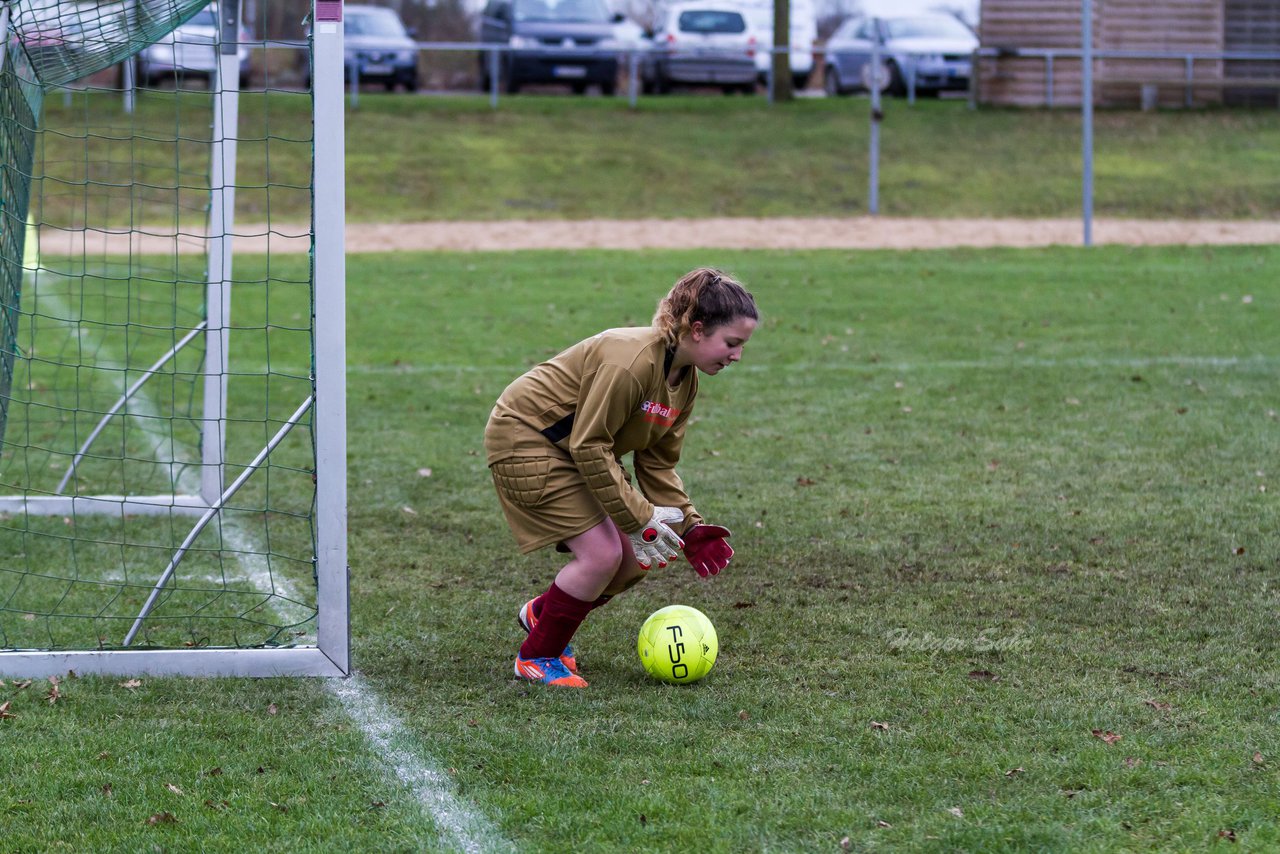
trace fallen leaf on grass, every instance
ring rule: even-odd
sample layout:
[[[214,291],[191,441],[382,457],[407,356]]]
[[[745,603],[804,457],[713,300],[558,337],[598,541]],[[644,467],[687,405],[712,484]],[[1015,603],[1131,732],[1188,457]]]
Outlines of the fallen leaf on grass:
[[[1237,547],[1232,550],[1233,554],[1237,556],[1241,556],[1246,553],[1246,549],[1243,547]]]
[[[274,715],[278,714],[278,706],[274,703],[270,703],[267,709],[269,715]]]
[[[735,602],[732,607],[735,609],[744,609],[748,608],[755,607],[755,602]]]
[[[60,682],[59,678],[55,676],[50,676],[49,680],[51,687],[45,698],[51,706],[63,697],[59,688]]]
[[[274,802],[269,802],[270,806],[274,808],[283,813],[288,813],[288,806],[286,805]]]
[[[1255,752],[1252,757],[1252,761],[1256,764],[1264,764],[1265,760],[1264,756],[1259,752]]]
[[[890,728],[889,724],[872,720],[870,723],[871,728],[874,729],[884,731],[888,731]]]
[[[1144,700],[1144,704],[1149,706],[1154,709],[1160,711],[1168,711],[1172,708],[1170,703],[1157,701],[1148,699],[1149,700]]]
[[[417,470],[418,475],[423,478],[428,478],[432,476],[432,469],[428,467],[424,467]]]
[[[1237,842],[1237,836],[1233,829],[1223,829],[1218,832],[1217,836],[1232,843]]]
[[[876,826],[879,828],[892,828],[891,824],[885,821],[881,820],[877,820]]]
[[[851,846],[851,841],[850,837],[846,836],[840,839],[839,845],[842,850],[850,850]]]
[[[987,470],[994,472],[999,468],[1000,464],[999,460],[993,459],[987,463]]]
[[[372,801],[370,807],[372,809],[382,809],[386,806],[385,802],[381,801]]]
[[[998,681],[1000,677],[996,674],[988,670],[974,670],[967,674],[968,678],[981,680],[994,681]]]
[[[739,718],[744,721],[749,720],[750,716],[746,710],[740,710],[738,714]]]
[[[157,813],[152,815],[147,819],[146,823],[151,826],[157,826],[163,824],[174,824],[179,823],[177,819],[171,812],[165,812]]]
[[[804,476],[800,476],[796,478],[796,483],[801,486],[811,486],[816,484],[816,481],[810,478]]]
[[[416,510],[409,506],[403,506],[401,509],[405,514],[413,516],[417,516],[418,515]]]
[[[1136,767],[1141,764],[1141,760],[1137,758],[1133,757],[1125,757],[1124,762],[1125,767],[1131,769]]]
[[[141,679],[131,679],[118,684],[119,686],[127,689],[132,690],[139,688],[142,684]]]
[[[1094,729],[1091,734],[1108,744],[1111,745],[1122,739],[1122,736],[1111,731],[1107,731]]]
[[[13,688],[19,691],[25,689],[29,687],[33,684],[33,680],[26,680],[19,683],[14,683]]]
[[[1005,771],[1003,775],[1007,778],[1012,778],[1019,774],[1024,773],[1025,769],[1022,767],[1018,767]]]
[[[946,809],[950,814],[958,818],[963,818],[963,811],[958,807],[953,807]]]
[[[8,711],[11,705],[11,700],[0,704],[0,720],[8,718],[15,718],[16,716]]]
[[[183,790],[179,787],[175,785],[170,783],[166,783],[165,786],[169,791],[175,794],[180,796],[184,794]]]
[[[100,788],[103,794],[108,797],[112,796],[113,788],[111,783],[106,783]]]

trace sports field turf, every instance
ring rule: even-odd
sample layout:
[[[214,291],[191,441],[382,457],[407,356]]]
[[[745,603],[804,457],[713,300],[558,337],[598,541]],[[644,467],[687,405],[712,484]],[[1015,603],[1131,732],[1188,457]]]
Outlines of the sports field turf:
[[[395,254],[350,259],[350,465],[354,660],[368,690],[404,724],[393,745],[439,771],[443,786],[488,823],[475,836],[487,847],[526,850],[838,850],[844,837],[852,850],[1199,850],[1234,837],[1245,851],[1278,847],[1277,808],[1277,482],[1280,250],[1273,247],[929,252]],[[420,801],[388,769],[404,758],[370,749],[341,697],[316,680],[210,681],[65,678],[51,704],[48,683],[3,686],[0,850],[435,850],[449,847]],[[589,690],[547,691],[512,679],[517,606],[547,584],[557,565],[552,553],[517,557],[485,472],[479,436],[495,396],[528,365],[605,326],[647,323],[657,296],[682,272],[703,262],[726,266],[751,286],[766,318],[740,365],[704,383],[681,470],[702,513],[733,530],[738,557],[712,582],[676,563],[590,617],[576,641]],[[676,601],[703,609],[720,630],[720,662],[704,683],[675,688],[646,679],[634,654],[635,633],[647,613]]]

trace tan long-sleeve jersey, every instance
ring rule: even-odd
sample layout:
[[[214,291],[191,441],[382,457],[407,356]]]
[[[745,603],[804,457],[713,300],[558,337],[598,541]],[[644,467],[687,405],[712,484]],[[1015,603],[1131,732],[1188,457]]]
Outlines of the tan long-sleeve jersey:
[[[696,370],[687,366],[675,387],[668,385],[667,376],[673,355],[655,328],[609,329],[577,344],[527,372],[506,388],[493,410],[484,434],[488,465],[512,457],[545,456],[567,452],[608,515],[626,532],[635,532],[652,518],[653,504],[680,508],[686,515],[681,530],[701,521],[675,469],[698,386]],[[620,459],[632,453],[638,490],[629,483]]]

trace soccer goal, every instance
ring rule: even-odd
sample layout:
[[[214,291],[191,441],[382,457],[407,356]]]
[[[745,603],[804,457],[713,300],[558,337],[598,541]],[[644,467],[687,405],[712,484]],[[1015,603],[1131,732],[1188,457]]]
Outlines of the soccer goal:
[[[0,675],[33,677],[63,673],[231,675],[345,675],[349,670],[346,520],[344,174],[342,2],[315,0],[304,45],[305,62],[261,63],[254,75],[263,84],[241,91],[251,33],[266,52],[252,21],[242,23],[240,0],[122,0],[96,3],[9,0],[0,11],[0,356]],[[275,66],[308,70],[276,80]]]

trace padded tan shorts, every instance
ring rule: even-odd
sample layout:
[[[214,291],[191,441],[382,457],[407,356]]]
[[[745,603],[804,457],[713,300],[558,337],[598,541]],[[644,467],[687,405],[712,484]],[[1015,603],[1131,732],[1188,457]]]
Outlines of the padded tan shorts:
[[[492,464],[490,468],[499,500],[508,523],[522,553],[564,541],[587,531],[605,519],[607,514],[591,492],[580,472],[571,460],[554,457],[512,457]]]

